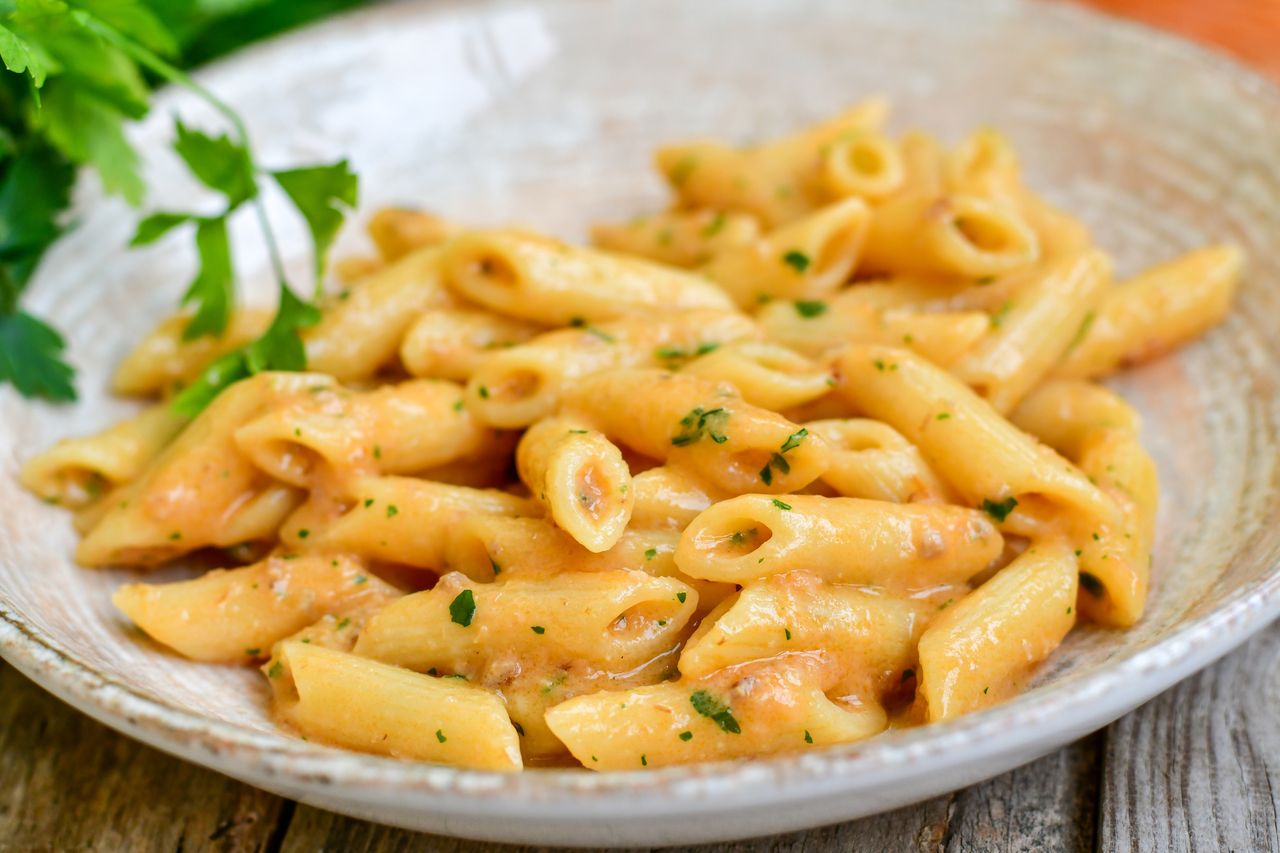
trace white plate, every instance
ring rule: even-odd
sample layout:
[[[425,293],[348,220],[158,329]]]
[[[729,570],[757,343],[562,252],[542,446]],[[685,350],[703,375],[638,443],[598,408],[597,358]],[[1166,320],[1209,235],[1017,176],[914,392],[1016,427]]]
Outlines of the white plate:
[[[514,221],[576,237],[592,219],[620,219],[662,204],[661,186],[648,170],[649,152],[661,140],[711,134],[743,141],[785,131],[879,91],[898,100],[898,127],[921,126],[952,137],[987,122],[1006,130],[1021,152],[1030,183],[1086,218],[1123,273],[1209,240],[1232,239],[1254,258],[1237,312],[1203,343],[1117,382],[1146,415],[1146,438],[1161,468],[1163,502],[1154,586],[1147,618],[1132,632],[1077,631],[1046,668],[1038,688],[1000,707],[949,723],[799,756],[633,773],[531,772],[509,777],[344,753],[281,736],[270,726],[257,673],[186,663],[139,639],[112,611],[107,596],[129,573],[80,570],[69,561],[75,539],[63,514],[23,494],[11,477],[20,460],[64,434],[88,432],[128,410],[104,394],[108,374],[127,346],[173,306],[192,268],[181,239],[131,254],[123,249],[133,222],[119,203],[82,193],[80,227],[49,256],[29,304],[68,331],[85,399],[73,409],[34,406],[0,391],[0,652],[17,667],[84,712],[157,747],[284,795],[361,817],[458,836],[539,843],[644,845],[730,839],[836,822],[905,804],[1000,773],[1103,725],[1244,641],[1280,612],[1280,493],[1276,489],[1280,408],[1280,270],[1273,242],[1280,229],[1280,98],[1268,85],[1227,62],[1170,38],[1064,6],[1020,3],[737,0],[560,0],[556,2],[425,2],[380,6],[249,50],[201,76],[245,113],[264,161],[284,166],[349,153],[363,177],[365,210],[394,201],[417,202],[475,223]],[[189,208],[196,192],[164,149],[172,110],[204,124],[215,119],[182,93],[170,93],[136,137],[150,159],[159,208]],[[238,260],[258,296],[270,294],[261,249],[256,244]],[[295,264],[308,255],[300,227],[289,228],[284,244]],[[351,228],[338,252],[361,248]],[[236,233],[253,244],[251,222]]]

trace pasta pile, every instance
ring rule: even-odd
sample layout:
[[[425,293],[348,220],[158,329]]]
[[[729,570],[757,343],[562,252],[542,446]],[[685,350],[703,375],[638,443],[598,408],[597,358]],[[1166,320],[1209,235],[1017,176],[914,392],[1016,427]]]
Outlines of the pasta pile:
[[[1135,410],[1094,380],[1190,341],[1227,314],[1244,259],[1234,246],[1206,247],[1119,282],[1082,225],[1024,188],[1014,152],[998,133],[980,129],[951,149],[922,134],[885,135],[886,104],[876,99],[795,135],[747,149],[704,141],[664,147],[655,158],[675,197],[669,211],[595,228],[590,250],[519,230],[468,230],[426,213],[384,209],[369,224],[380,257],[350,259],[339,268],[348,283],[305,336],[310,373],[263,373],[235,384],[187,424],[163,400],[215,358],[261,333],[270,314],[243,309],[223,338],[183,339],[186,316],[164,321],[119,367],[114,390],[161,400],[103,434],[63,442],[27,463],[21,477],[34,493],[74,510],[83,565],[151,567],[202,549],[219,549],[225,567],[181,583],[123,585],[113,600],[150,637],[192,660],[262,665],[280,722],[308,739],[391,756],[502,771],[574,761],[591,770],[621,770],[812,749],[977,711],[1019,692],[1079,619],[1122,629],[1143,615],[1158,489]]]

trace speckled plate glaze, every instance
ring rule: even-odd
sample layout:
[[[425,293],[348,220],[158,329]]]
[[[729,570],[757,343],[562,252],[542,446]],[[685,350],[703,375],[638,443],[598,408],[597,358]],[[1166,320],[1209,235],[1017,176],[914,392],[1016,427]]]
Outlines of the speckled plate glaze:
[[[1034,690],[1002,706],[949,723],[802,755],[623,774],[551,771],[502,776],[344,753],[282,736],[269,723],[261,679],[255,672],[186,663],[137,637],[112,610],[108,595],[129,573],[79,570],[70,559],[75,539],[65,516],[22,492],[12,476],[21,459],[63,435],[94,430],[130,410],[104,393],[109,373],[129,345],[172,307],[190,274],[191,258],[181,240],[126,253],[134,215],[90,189],[81,193],[79,228],[48,257],[29,304],[67,330],[85,399],[71,409],[32,405],[0,390],[0,654],[48,689],[85,712],[154,746],[284,795],[361,817],[450,835],[536,843],[647,845],[730,839],[826,824],[889,809],[998,774],[1107,723],[1233,648],[1280,613],[1280,491],[1277,487],[1280,393],[1280,100],[1275,90],[1231,63],[1167,37],[1061,5],[959,0],[815,0],[559,0],[551,2],[433,2],[382,5],[250,50],[203,73],[204,81],[244,111],[265,163],[283,165],[349,153],[363,177],[365,210],[396,201],[424,204],[473,223],[516,222],[577,238],[592,219],[624,217],[662,204],[661,186],[648,169],[648,152],[661,140],[711,134],[744,141],[788,130],[878,91],[896,98],[896,127],[923,126],[954,139],[973,125],[998,125],[1017,143],[1030,183],[1087,220],[1124,273],[1209,240],[1235,239],[1253,258],[1237,309],[1225,326],[1180,355],[1119,378],[1115,383],[1145,413],[1145,437],[1160,465],[1163,502],[1151,605],[1140,626],[1124,633],[1082,629],[1052,658]],[[202,198],[165,150],[172,111],[201,124],[215,118],[181,93],[169,93],[135,138],[147,155],[156,208],[185,208]],[[270,298],[264,256],[249,222],[240,222],[240,266],[252,298]],[[294,264],[308,256],[303,231],[292,222],[283,242]],[[338,252],[362,250],[358,229],[349,229]]]

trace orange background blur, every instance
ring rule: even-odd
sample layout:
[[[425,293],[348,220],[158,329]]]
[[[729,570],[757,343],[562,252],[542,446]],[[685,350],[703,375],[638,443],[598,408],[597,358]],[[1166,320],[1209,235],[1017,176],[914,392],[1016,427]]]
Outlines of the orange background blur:
[[[1231,55],[1270,77],[1273,81],[1280,82],[1280,0],[1076,0],[1115,15],[1135,19],[1179,34]]]

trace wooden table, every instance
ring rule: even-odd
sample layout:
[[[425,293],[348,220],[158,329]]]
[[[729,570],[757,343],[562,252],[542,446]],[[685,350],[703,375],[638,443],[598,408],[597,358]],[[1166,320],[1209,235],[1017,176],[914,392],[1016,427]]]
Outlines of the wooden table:
[[[849,851],[1047,851],[1054,850],[1231,851],[1280,850],[1280,622],[1240,650],[1107,728],[1036,762],[974,787],[891,813],[830,828],[735,844],[695,848],[716,853],[833,853]],[[483,853],[529,849],[462,842],[381,827],[291,802],[169,757],[122,737],[61,704],[0,662],[0,851],[39,849],[143,850],[396,851],[407,849]],[[1088,0],[1102,9],[1128,14],[1206,41],[1280,78],[1280,0]]]
[[[891,813],[828,828],[735,844],[690,848],[711,853],[817,853],[999,850],[1280,851],[1280,622],[1241,649],[1104,730],[1029,765],[982,784]],[[464,842],[386,828],[291,802],[178,760],[123,737],[58,702],[8,666],[0,663],[0,850],[77,850],[450,851],[457,853],[517,853],[533,849]]]

